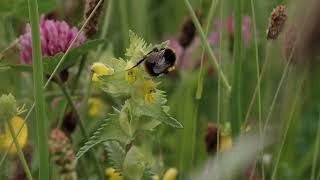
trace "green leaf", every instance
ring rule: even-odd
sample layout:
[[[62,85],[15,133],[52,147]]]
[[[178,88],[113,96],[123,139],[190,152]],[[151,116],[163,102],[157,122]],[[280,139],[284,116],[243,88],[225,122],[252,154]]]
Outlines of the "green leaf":
[[[126,102],[124,106],[122,108],[121,113],[120,111],[119,122],[120,126],[125,133],[127,133],[128,136],[132,137],[134,133],[134,128],[133,130],[129,122],[129,117],[133,117],[130,114],[130,104]]]
[[[106,42],[106,40],[90,40],[80,46],[76,48],[71,49],[65,58],[65,59],[61,65],[58,70],[58,72],[60,72],[65,69],[71,66],[76,63],[79,59],[78,58],[91,50],[97,48],[98,46],[99,45]],[[63,53],[59,53],[54,56],[47,57],[43,58],[44,73],[51,74],[59,62],[63,55]]]
[[[123,166],[124,176],[128,177],[129,179],[136,180],[140,180],[143,175],[145,168],[146,165],[143,154],[140,151],[136,146],[132,146],[128,152],[124,160]]]
[[[153,47],[151,44],[147,45],[143,38],[140,37],[132,31],[129,31],[130,46],[127,48],[126,53],[125,55],[130,58],[131,65],[132,64],[137,64],[138,62],[139,61],[153,49]]]
[[[123,164],[125,156],[125,150],[121,145],[121,144],[115,141],[108,141],[104,142],[105,149],[107,152],[107,160],[108,162],[111,166],[113,168],[118,172],[121,174],[122,174],[123,168]]]
[[[77,158],[78,159],[88,151],[96,145],[106,141],[113,140],[117,141],[124,144],[128,144],[132,139],[132,137],[128,136],[121,128],[119,124],[119,114],[109,114],[109,119],[103,120],[103,123],[95,130],[93,134],[85,144],[83,147],[82,146],[76,156]]]
[[[140,104],[135,101],[130,101],[133,113],[134,112],[139,116],[144,116],[151,117],[158,121],[162,122],[175,128],[183,128],[182,124],[178,121],[169,115],[161,105],[157,103],[146,103]]]

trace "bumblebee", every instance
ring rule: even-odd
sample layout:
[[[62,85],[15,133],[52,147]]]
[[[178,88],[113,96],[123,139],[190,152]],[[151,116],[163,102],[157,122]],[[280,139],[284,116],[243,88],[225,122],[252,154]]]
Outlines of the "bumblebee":
[[[173,49],[167,48],[157,49],[159,48],[155,48],[150,52],[142,59],[135,65],[131,68],[129,69],[131,69],[139,65],[143,62],[144,62],[145,69],[147,73],[151,76],[159,76],[160,74],[167,73],[173,70],[176,59],[176,55]]]

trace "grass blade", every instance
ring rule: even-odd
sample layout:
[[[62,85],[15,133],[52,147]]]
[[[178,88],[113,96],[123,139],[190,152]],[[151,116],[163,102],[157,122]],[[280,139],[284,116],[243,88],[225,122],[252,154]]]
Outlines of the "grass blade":
[[[42,54],[41,50],[40,29],[39,20],[38,7],[37,0],[28,0],[29,14],[30,22],[31,26],[32,42],[33,69],[34,91],[35,98],[36,120],[37,134],[38,142],[37,147],[38,145],[39,159],[39,179],[49,179],[49,162],[48,139],[47,127],[48,127],[45,111],[45,102],[43,84],[43,75]]]

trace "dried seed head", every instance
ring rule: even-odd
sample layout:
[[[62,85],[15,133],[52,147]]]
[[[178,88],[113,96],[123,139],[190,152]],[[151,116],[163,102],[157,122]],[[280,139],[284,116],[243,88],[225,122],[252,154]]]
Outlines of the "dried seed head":
[[[210,123],[209,123],[207,128],[205,136],[205,140],[206,148],[208,153],[213,155],[214,154],[217,152],[217,147],[219,135],[218,128],[216,124]]]
[[[57,128],[52,130],[49,141],[49,149],[52,159],[57,165],[61,167],[60,175],[61,175],[60,179],[76,180],[77,176],[75,171],[76,163],[75,158],[75,154],[69,139],[65,134],[64,132]]]
[[[101,13],[103,6],[104,0],[102,0],[102,1],[96,11],[93,15],[88,23],[85,27],[84,31],[87,37],[90,37],[95,34],[98,30],[98,25],[99,17]],[[98,4],[98,2],[101,0],[86,0],[85,9],[85,18],[87,18],[89,17],[91,13]]]
[[[287,14],[285,6],[281,5],[280,5],[276,7],[271,14],[270,18],[269,19],[269,25],[267,31],[267,38],[268,40],[273,39],[277,39],[277,38],[283,29],[284,26],[287,19]]]
[[[189,15],[184,21],[181,27],[181,28],[178,39],[179,43],[183,48],[187,48],[191,44],[195,37],[196,33],[196,29],[191,17]],[[198,12],[196,14],[200,22],[201,22],[201,14],[202,13]]]
[[[77,120],[75,112],[71,111],[70,112],[66,114],[63,120],[62,127],[63,131],[68,135],[69,135],[74,132],[75,129],[77,124]]]

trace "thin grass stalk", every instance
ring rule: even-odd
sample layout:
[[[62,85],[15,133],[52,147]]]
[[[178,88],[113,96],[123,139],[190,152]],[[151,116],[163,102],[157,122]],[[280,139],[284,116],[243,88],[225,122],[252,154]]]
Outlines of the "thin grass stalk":
[[[221,80],[219,77],[218,81],[217,100],[217,123],[219,127],[221,120],[221,115]],[[222,48],[223,42],[222,38],[223,34],[223,29],[221,29],[219,33],[219,38],[220,36],[219,43],[219,49],[221,57],[220,58],[220,62],[222,62]],[[220,22],[223,22],[224,18],[224,10],[223,12],[224,4],[223,5],[224,0],[220,1]],[[220,138],[217,138],[217,147],[216,154],[217,162],[219,162],[220,152]],[[219,165],[217,165],[217,171],[215,172],[219,172]],[[219,175],[220,174],[218,174],[214,177],[218,179]],[[218,127],[218,134],[220,134],[220,130]]]
[[[128,35],[129,31],[128,22],[127,5],[127,0],[119,0],[119,7],[121,19],[122,33],[123,49],[127,48],[128,46]]]
[[[111,16],[113,8],[113,5],[114,1],[112,0],[108,0],[107,8],[105,14],[103,22],[104,22],[103,25],[102,30],[100,35],[100,39],[102,39],[106,37],[109,27],[110,23]],[[97,52],[98,56],[100,54],[102,49],[102,45],[101,44],[98,48]]]
[[[230,93],[231,89],[231,88],[217,60],[217,59],[212,50],[204,32],[196,15],[189,1],[188,0],[184,0],[184,2],[188,10],[191,15],[193,22],[195,25],[197,31],[200,36],[202,45],[204,46],[209,56],[212,63],[217,71],[218,77],[221,78],[222,82],[222,83],[225,87],[228,93]]]
[[[244,126],[248,125],[249,117],[251,113],[252,108],[256,97],[258,93],[258,87],[261,87],[261,81],[264,76],[264,75],[266,71],[269,60],[269,55],[268,51],[271,45],[269,42],[268,42],[266,46],[265,58],[259,78],[259,84],[256,85],[255,89],[250,102],[245,118]]]
[[[7,124],[9,128],[10,133],[13,139],[15,146],[16,147],[18,156],[21,162],[26,175],[28,180],[33,180],[32,175],[25,158],[21,148],[18,141],[17,137],[16,137],[14,129],[10,121],[10,119],[6,119]]]
[[[96,6],[93,10],[80,29],[75,37],[71,42],[68,48],[64,54],[59,61],[55,68],[46,82],[43,88],[45,90],[48,86],[52,79],[56,74],[58,70],[64,61],[66,57],[66,56],[72,48],[72,47],[85,27],[92,17],[100,5],[102,1],[103,0],[99,0],[99,1]],[[35,107],[35,103],[33,103],[25,118],[23,119],[25,119],[19,130],[17,134],[17,136],[19,135],[31,113]],[[1,159],[0,164],[0,168],[8,154],[8,150],[7,150]],[[9,150],[13,145],[13,141],[12,141],[9,147]]]
[[[200,65],[200,69],[198,75],[198,81],[196,93],[196,99],[201,99],[203,90],[203,79],[204,77],[203,64],[205,53],[205,47],[203,47],[201,57]],[[214,14],[218,0],[213,0],[210,7],[207,20],[205,32],[205,36],[207,37],[209,32],[210,26],[212,23]]]
[[[241,127],[242,116],[241,105],[241,67],[242,35],[242,12],[241,14],[242,9],[241,7],[242,5],[241,0],[234,0],[235,12],[235,31],[234,52],[234,60],[233,73],[232,88],[230,100],[231,112],[231,123],[232,133],[233,137],[237,137],[239,135]]]
[[[48,126],[46,117],[45,106],[45,102],[43,86],[43,72],[42,57],[41,48],[40,31],[39,20],[38,7],[37,0],[28,0],[29,13],[29,17],[31,26],[32,42],[33,69],[34,91],[35,100],[36,118],[36,122],[35,126],[37,127],[37,132],[36,130],[38,144],[37,145],[38,149],[39,161],[39,179],[44,180],[49,179],[49,160],[48,135],[47,130]]]
[[[113,2],[115,1],[111,0],[108,0],[107,8],[105,13],[104,22],[100,36],[101,39],[106,37],[109,27],[110,23],[111,16],[113,8]]]
[[[320,112],[319,114],[318,125],[317,129],[317,133],[314,152],[312,167],[311,177],[310,180],[315,180],[316,172],[317,161],[319,153],[320,143]],[[319,178],[320,177],[316,178],[319,179]]]
[[[255,1],[251,0],[251,7],[253,22],[253,30],[254,46],[255,46],[254,50],[255,55],[256,67],[257,87],[258,103],[257,101],[258,107],[258,115],[259,131],[259,135],[261,138],[262,130],[262,118],[261,99],[261,84],[260,74],[259,55],[258,49],[257,34],[257,28],[256,24],[255,7],[254,2]],[[264,166],[262,163],[261,167],[262,173],[262,177],[264,180],[265,169],[264,171]],[[260,145],[263,146],[263,144]],[[248,118],[250,117],[245,117]],[[252,174],[253,176],[253,173]]]
[[[299,87],[299,89],[298,89],[293,102],[292,109],[289,116],[288,122],[286,126],[285,130],[281,143],[276,159],[273,171],[272,170],[271,180],[275,180],[276,179],[276,175],[277,171],[281,156],[283,147],[284,147],[285,142],[287,138],[287,136],[292,120],[294,116],[295,111],[300,98],[300,96],[299,96],[302,89],[302,86],[306,76],[306,70],[304,70],[303,76],[300,83],[298,83]]]

